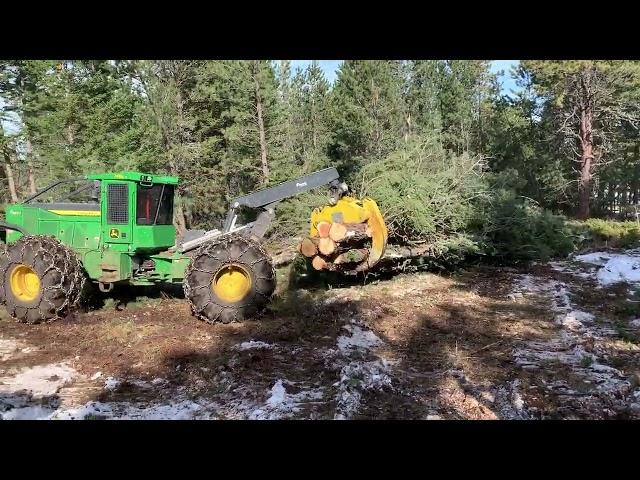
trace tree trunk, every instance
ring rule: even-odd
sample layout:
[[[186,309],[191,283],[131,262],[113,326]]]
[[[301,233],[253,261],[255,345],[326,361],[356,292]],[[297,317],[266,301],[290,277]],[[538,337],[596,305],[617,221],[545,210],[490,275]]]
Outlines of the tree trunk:
[[[26,158],[28,170],[29,191],[32,195],[37,193],[35,178],[35,174],[33,164],[33,153],[32,144],[30,139],[27,135],[26,142]]]
[[[581,151],[580,166],[578,200],[579,202],[577,213],[578,219],[585,219],[589,217],[590,213],[590,207],[591,185],[593,175],[594,163],[593,124],[593,102],[591,88],[592,77],[593,73],[590,69],[581,74],[581,87],[582,101],[580,105],[580,129],[579,134]]]
[[[263,114],[263,107],[260,92],[260,85],[258,79],[258,74],[257,65],[255,65],[254,74],[253,74],[255,90],[255,95],[257,118],[259,133],[260,150],[262,171],[263,175],[263,183],[267,185],[269,178],[269,168],[267,160],[267,147],[264,121]]]
[[[411,115],[412,114],[408,113],[405,119],[406,127],[404,138],[405,143],[407,143],[411,135],[412,131],[412,122]]]
[[[11,161],[9,153],[5,151],[4,154],[4,168],[8,183],[9,192],[11,201],[14,203],[18,202],[18,197],[14,178],[13,171],[11,165]]]
[[[174,220],[174,225],[176,229],[179,236],[185,233],[187,229],[185,217],[184,212],[182,206],[180,202],[178,202],[175,209]]]
[[[640,144],[636,144],[634,147],[634,151],[633,160],[634,170],[632,186],[632,193],[633,203],[637,205],[639,201],[640,179]]]
[[[178,130],[178,142],[182,147],[183,143],[182,126],[184,124],[184,101],[178,79],[174,77],[177,91],[176,96],[176,109],[178,120],[180,126]],[[187,229],[185,213],[181,203],[179,201],[176,209],[175,207],[175,224],[178,234],[181,235],[185,233]],[[170,153],[170,167],[171,175],[178,176],[178,172],[177,163],[185,160],[173,157],[173,152]]]
[[[75,138],[73,130],[73,126],[74,125],[70,124],[66,126],[66,137],[68,145],[70,146],[74,145],[75,141]]]

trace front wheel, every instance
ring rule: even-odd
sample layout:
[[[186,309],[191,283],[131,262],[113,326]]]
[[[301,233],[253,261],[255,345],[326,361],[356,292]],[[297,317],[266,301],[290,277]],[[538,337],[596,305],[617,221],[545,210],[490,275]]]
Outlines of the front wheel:
[[[267,305],[276,287],[276,276],[271,260],[265,251],[258,243],[243,237],[235,236],[205,244],[196,251],[186,271],[184,284],[185,296],[190,302],[194,313],[197,317],[210,323],[226,323],[242,321],[261,312]]]
[[[0,299],[5,302],[10,315],[22,322],[33,324],[56,319],[65,315],[79,302],[85,285],[86,279],[81,263],[74,252],[52,237],[38,236],[23,236],[14,244],[8,247],[0,260]]]

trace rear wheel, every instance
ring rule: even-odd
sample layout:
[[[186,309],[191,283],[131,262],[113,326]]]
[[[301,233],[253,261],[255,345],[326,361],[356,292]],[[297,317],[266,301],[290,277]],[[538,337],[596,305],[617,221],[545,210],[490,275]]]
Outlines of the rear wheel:
[[[0,304],[3,305],[6,303],[6,297],[4,285],[4,273],[7,267],[8,263],[8,256],[7,245],[3,243],[0,243]]]
[[[220,322],[225,323],[244,320],[261,312],[267,305],[275,289],[276,283],[275,273],[270,258],[258,243],[243,237],[232,237],[207,244],[199,248],[193,256],[185,275],[184,289],[185,295],[190,302],[194,313],[197,317],[210,323]]]
[[[5,301],[8,313],[22,322],[34,324],[62,317],[79,302],[86,280],[83,268],[75,253],[52,237],[36,236],[24,236],[7,248],[6,253],[0,260],[0,298]]]

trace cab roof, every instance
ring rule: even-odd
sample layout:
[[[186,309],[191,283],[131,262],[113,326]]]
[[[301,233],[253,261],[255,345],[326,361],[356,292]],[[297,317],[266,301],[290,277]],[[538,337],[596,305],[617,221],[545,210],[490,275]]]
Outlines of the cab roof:
[[[140,182],[143,181],[147,182],[151,181],[152,183],[177,185],[179,181],[179,177],[161,175],[149,174],[138,172],[121,172],[119,173],[108,173],[87,175],[86,178],[92,180],[124,180]]]

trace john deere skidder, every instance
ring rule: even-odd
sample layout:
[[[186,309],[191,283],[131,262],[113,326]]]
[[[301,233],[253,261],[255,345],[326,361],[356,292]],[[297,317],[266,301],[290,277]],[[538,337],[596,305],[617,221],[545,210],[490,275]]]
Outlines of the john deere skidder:
[[[103,292],[110,292],[117,283],[135,286],[165,283],[183,283],[185,294],[196,316],[208,322],[240,321],[257,313],[267,304],[276,287],[275,272],[270,258],[260,244],[273,218],[276,205],[282,200],[321,186],[329,186],[331,194],[330,206],[315,211],[312,217],[311,242],[318,243],[317,222],[332,218],[337,222],[370,222],[375,234],[372,249],[376,251],[368,260],[361,255],[357,260],[367,268],[379,258],[386,244],[386,228],[375,202],[368,199],[363,203],[345,195],[349,191],[334,168],[329,168],[233,200],[222,230],[189,231],[177,242],[173,219],[174,190],[179,178],[130,172],[87,176],[54,183],[21,203],[6,205],[6,222],[0,222],[0,303],[4,303],[10,315],[25,323],[38,323],[63,316],[80,301],[90,281]],[[236,225],[241,207],[257,210],[257,220],[244,225]]]

